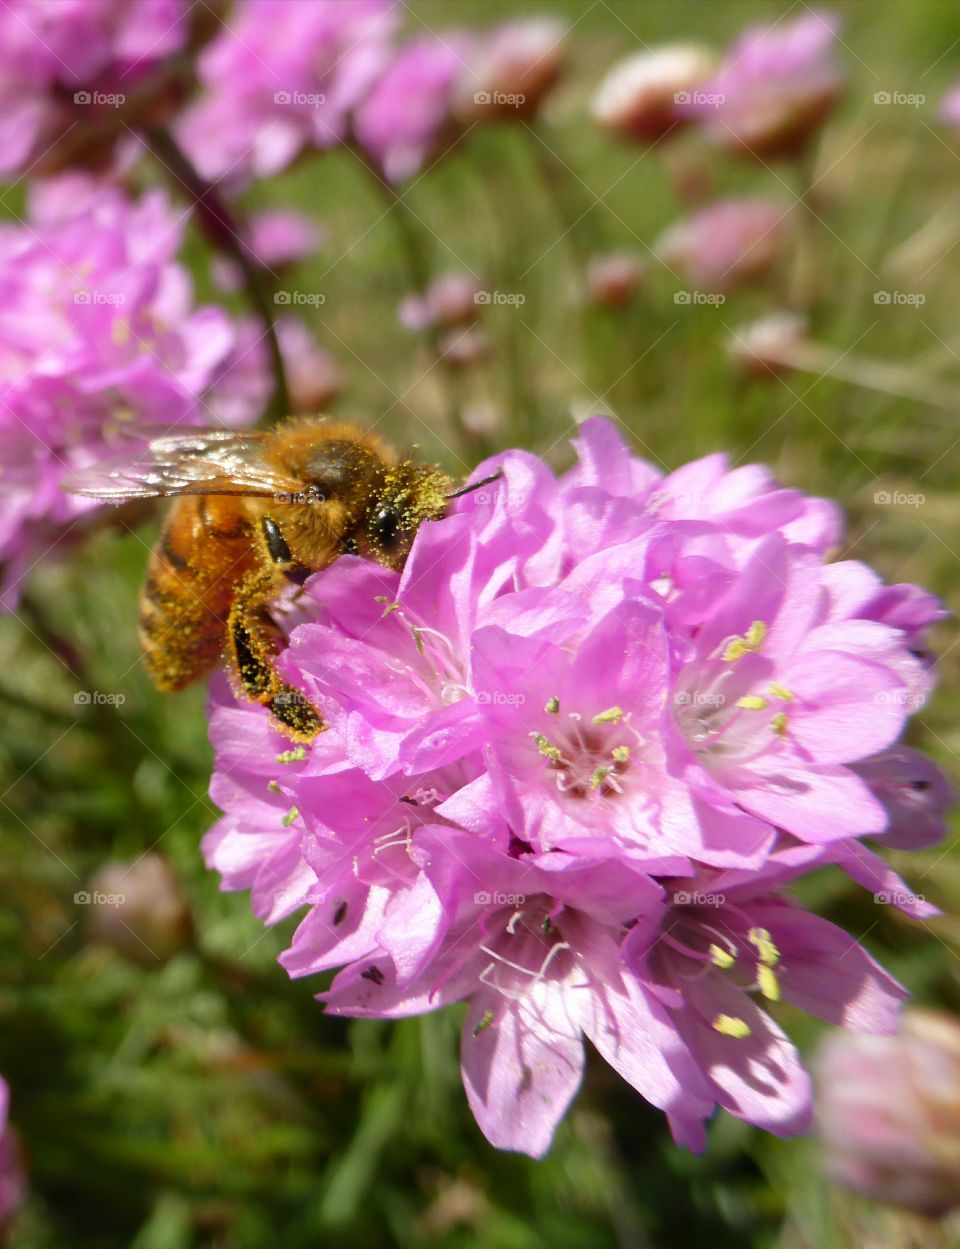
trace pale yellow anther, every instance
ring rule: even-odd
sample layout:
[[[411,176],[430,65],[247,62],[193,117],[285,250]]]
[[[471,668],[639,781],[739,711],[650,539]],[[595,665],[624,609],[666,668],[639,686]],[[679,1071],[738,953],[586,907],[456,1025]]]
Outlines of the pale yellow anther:
[[[553,696],[546,702],[544,709],[548,714],[559,714],[560,704],[559,699],[555,696]]]
[[[769,931],[764,928],[754,927],[748,932],[748,940],[757,949],[761,962],[772,967],[779,962],[780,954],[773,940]]]
[[[722,661],[727,662],[734,662],[742,658],[745,654],[759,650],[762,645],[767,633],[767,625],[762,621],[753,621],[743,636],[737,636],[729,640],[722,654]]]
[[[602,766],[594,772],[590,780],[590,787],[595,790],[601,787],[613,771],[612,767],[606,766]]]
[[[769,691],[772,696],[783,701],[791,701],[794,697],[793,692],[781,683],[776,682],[772,682],[769,687]]]
[[[728,969],[733,966],[735,962],[735,958],[729,951],[714,943],[710,945],[709,950],[711,961],[714,966],[723,969]]]
[[[594,716],[592,721],[595,725],[612,724],[618,723],[623,719],[624,711],[618,706],[613,706]]]
[[[757,695],[746,695],[737,700],[735,705],[739,708],[747,710],[763,710],[767,704],[766,699]]]
[[[779,712],[771,719],[771,728],[778,736],[782,737],[786,736],[788,724],[788,718],[787,714],[783,712]]]
[[[540,754],[553,762],[558,763],[562,761],[562,753],[560,749],[554,745],[542,734],[533,731],[530,735],[537,745]]]
[[[621,745],[613,748],[611,754],[616,763],[623,764],[629,762],[630,756],[630,748],[624,745]]]
[[[717,1032],[723,1035],[739,1039],[748,1037],[751,1033],[751,1029],[745,1020],[725,1014],[719,1014],[711,1025]]]
[[[767,630],[767,625],[762,621],[758,620],[753,622],[746,632],[745,637],[745,642],[750,650],[756,650],[760,648],[766,636]]]
[[[780,1000],[780,989],[776,974],[770,966],[760,965],[757,971],[757,984],[764,997],[773,1002]]]

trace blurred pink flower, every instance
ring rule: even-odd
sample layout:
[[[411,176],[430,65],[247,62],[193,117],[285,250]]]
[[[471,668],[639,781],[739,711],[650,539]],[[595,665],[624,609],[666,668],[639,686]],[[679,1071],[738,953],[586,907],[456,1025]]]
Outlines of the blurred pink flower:
[[[628,252],[614,252],[592,256],[587,268],[584,294],[590,303],[607,308],[620,308],[631,302],[646,276],[647,266],[644,260],[636,254]]]
[[[817,1118],[826,1174],[833,1181],[873,1199],[936,1217],[960,1207],[960,1025],[954,1017],[942,1013],[918,1010],[906,1013],[896,1036],[833,1035],[822,1048],[818,1064]]]
[[[834,58],[840,24],[838,16],[824,10],[810,10],[793,19],[748,28],[731,48],[717,73],[702,84],[681,107],[685,116],[699,121],[706,135],[719,146],[762,159],[798,154],[832,111],[839,98],[846,77]]]
[[[566,23],[549,16],[537,16],[508,22],[478,34],[465,53],[466,64],[458,74],[454,94],[454,112],[463,123],[495,119],[528,119],[534,116],[560,76],[566,52]]]
[[[389,43],[396,24],[397,10],[389,0],[239,0],[220,32],[202,51],[197,64],[202,93],[181,118],[176,133],[200,174],[211,181],[225,179],[230,187],[242,186],[252,178],[271,176],[287,167],[305,147],[329,148],[341,142],[347,133],[349,111],[358,103],[389,59]]]
[[[263,325],[257,319],[247,318],[239,323],[234,347],[219,369],[207,401],[211,414],[218,423],[229,425],[246,423],[250,413],[262,414],[265,410],[273,389],[272,369]],[[341,371],[331,355],[321,346],[305,323],[295,316],[284,316],[277,319],[275,327],[285,370],[292,413],[312,413],[323,411],[338,395],[342,386]]]
[[[654,141],[662,138],[686,119],[680,106],[712,71],[715,59],[708,49],[690,43],[663,46],[633,54],[613,66],[596,90],[591,102],[591,114],[603,128],[630,140]]]
[[[406,328],[416,332],[430,328],[458,326],[468,324],[476,319],[480,306],[476,298],[482,289],[482,281],[466,271],[450,271],[433,279],[422,294],[416,294],[406,297],[399,308],[399,319]]]
[[[325,238],[325,231],[313,220],[301,213],[287,210],[270,210],[251,216],[242,244],[256,266],[276,275],[285,268],[310,255],[321,246]],[[237,291],[243,288],[244,279],[237,262],[219,252],[214,258],[210,269],[219,288],[226,291]]]
[[[386,68],[356,108],[353,117],[353,133],[360,146],[388,181],[400,182],[412,177],[437,156],[458,131],[451,109],[453,87],[469,45],[469,37],[447,30],[441,35],[427,35],[415,38],[399,48]]]
[[[181,422],[210,423],[209,390],[236,342],[236,328],[223,310],[210,306],[195,308],[189,275],[175,260],[186,218],[174,216],[163,192],[153,191],[132,202],[116,189],[78,198],[78,211],[71,217],[59,192],[45,186],[38,215],[20,224],[0,226],[0,284],[5,292],[0,314],[0,456],[6,469],[0,479],[0,557],[5,604],[16,602],[18,584],[31,563],[78,517],[97,505],[58,489],[63,474],[99,459],[131,452],[138,427],[159,424],[166,428]],[[259,413],[249,407],[234,414],[239,422],[254,419]]]
[[[747,196],[718,201],[671,226],[655,244],[655,251],[663,262],[695,287],[710,291],[726,291],[761,282],[769,276],[781,257],[789,218],[789,206],[779,201]]]
[[[954,126],[960,126],[960,85],[955,85],[944,97],[940,104],[939,116],[942,121]]]
[[[183,47],[189,36],[189,5],[183,0],[87,0],[4,0],[0,16],[0,174],[52,171],[67,158],[59,146],[69,142],[75,155],[82,153],[82,138],[98,127],[109,130],[106,142],[94,141],[94,147],[108,152],[119,135],[125,133],[117,120],[117,113],[163,59]]]
[[[445,520],[421,525],[402,574],[348,555],[307,581],[293,614],[279,613],[290,642],[278,660],[284,678],[322,712],[328,727],[310,746],[290,746],[260,706],[238,703],[218,680],[210,728],[217,761],[211,793],[225,813],[203,844],[226,889],[251,888],[255,911],[269,923],[307,908],[283,963],[297,977],[342,967],[323,999],[335,1013],[395,1018],[469,1000],[461,1060],[468,1099],[485,1134],[498,1146],[542,1155],[581,1078],[583,1035],[645,1097],[668,1113],[676,1138],[695,1149],[704,1146],[703,1118],[717,1105],[781,1135],[805,1128],[809,1109],[807,1076],[792,1045],[758,1002],[784,1000],[851,1028],[888,1031],[903,991],[848,936],[782,897],[781,888],[813,869],[835,863],[868,889],[890,889],[910,915],[934,913],[858,840],[903,824],[902,776],[940,782],[936,768],[891,755],[930,673],[908,643],[934,607],[897,587],[884,591],[863,564],[823,562],[840,533],[836,506],[778,486],[765,470],[710,456],[665,475],[633,456],[611,423],[595,418],[580,428],[577,466],[558,479],[535,456],[509,451],[476,468],[477,480],[499,468],[503,478],[459,499]]]
[[[0,1076],[0,1235],[7,1230],[24,1199],[27,1187],[27,1170],[19,1138],[9,1122],[10,1091],[6,1081]]]
[[[130,960],[155,968],[185,946],[190,939],[192,930],[189,905],[176,875],[167,861],[154,853],[147,853],[132,861],[105,863],[90,880],[90,893],[112,896],[112,904],[92,906],[88,920],[89,932],[94,939],[112,948]]]

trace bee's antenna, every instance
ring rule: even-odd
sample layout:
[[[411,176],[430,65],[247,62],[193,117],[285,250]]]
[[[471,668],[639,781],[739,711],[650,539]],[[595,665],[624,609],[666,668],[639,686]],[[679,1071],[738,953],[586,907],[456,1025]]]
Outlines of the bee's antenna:
[[[487,477],[463,487],[444,497],[448,500],[456,499],[485,486],[502,479],[504,475],[502,470],[498,470],[497,472]]]

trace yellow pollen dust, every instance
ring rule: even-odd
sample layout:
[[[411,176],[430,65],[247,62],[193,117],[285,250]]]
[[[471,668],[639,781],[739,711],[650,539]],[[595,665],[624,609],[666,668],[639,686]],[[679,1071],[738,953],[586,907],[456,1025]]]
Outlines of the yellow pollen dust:
[[[624,764],[630,761],[630,751],[628,746],[621,745],[613,748],[611,752],[613,758],[616,763]]]
[[[751,1029],[744,1019],[724,1014],[719,1014],[711,1025],[718,1033],[738,1039],[746,1038],[751,1035]]]
[[[553,762],[558,763],[562,761],[562,753],[559,748],[554,745],[542,734],[533,731],[530,735],[536,743],[540,754]]]
[[[618,706],[614,706],[592,717],[592,721],[594,725],[614,724],[619,723],[623,718],[624,714],[623,710]]]
[[[275,756],[276,762],[281,763],[287,763],[303,761],[307,756],[305,747],[298,746],[290,750],[280,753]]]
[[[559,714],[560,706],[559,700],[555,695],[546,702],[544,709],[548,714]]]

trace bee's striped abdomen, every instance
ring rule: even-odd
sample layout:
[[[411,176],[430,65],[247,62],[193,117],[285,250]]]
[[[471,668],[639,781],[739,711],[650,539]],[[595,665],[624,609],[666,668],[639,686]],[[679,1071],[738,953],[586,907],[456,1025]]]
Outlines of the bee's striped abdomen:
[[[243,501],[227,497],[187,496],[174,500],[160,537],[152,552],[140,601],[139,635],[147,667],[158,690],[175,691],[197,679],[218,661],[224,646],[227,622],[236,584],[255,563],[251,523],[245,513]]]

